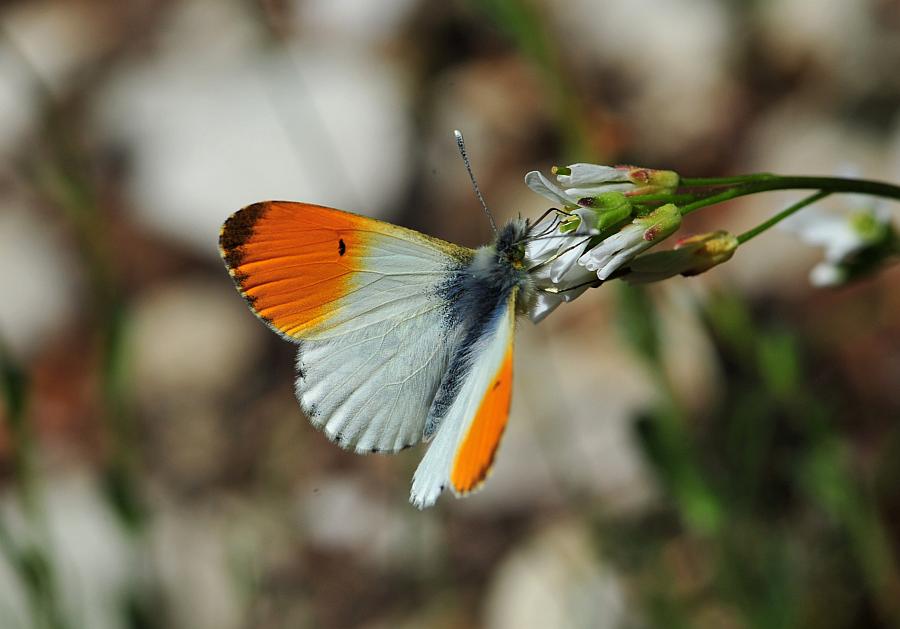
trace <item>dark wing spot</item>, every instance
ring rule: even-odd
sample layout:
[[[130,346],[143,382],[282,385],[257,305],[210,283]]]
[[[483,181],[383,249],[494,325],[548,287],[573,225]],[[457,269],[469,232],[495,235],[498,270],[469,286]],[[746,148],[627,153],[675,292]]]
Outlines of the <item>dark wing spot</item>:
[[[265,213],[268,207],[268,203],[262,202],[245,207],[228,218],[222,228],[219,240],[220,250],[227,266],[231,269],[236,269],[241,263],[243,255],[242,246],[252,237],[255,225]],[[241,281],[236,275],[235,280]]]
[[[498,379],[493,385],[492,390],[493,390],[497,389],[500,385],[501,383]]]
[[[344,239],[339,239],[339,248],[338,246],[339,255],[342,256],[345,254],[346,250],[346,246],[343,240]]]
[[[376,454],[380,452],[380,449],[376,447],[372,447],[370,451],[371,453]]]

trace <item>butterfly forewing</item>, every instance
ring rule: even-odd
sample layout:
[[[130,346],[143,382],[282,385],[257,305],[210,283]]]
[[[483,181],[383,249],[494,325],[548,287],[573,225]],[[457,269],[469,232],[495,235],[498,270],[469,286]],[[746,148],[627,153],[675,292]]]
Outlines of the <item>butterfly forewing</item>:
[[[296,394],[309,419],[339,445],[361,452],[381,451],[392,452],[421,441],[424,422],[459,331],[446,325],[445,304],[440,291],[442,280],[468,262],[472,251],[394,225],[337,210],[302,203],[268,202],[251,205],[226,220],[220,239],[221,253],[237,286],[256,314],[279,333],[298,344]]]

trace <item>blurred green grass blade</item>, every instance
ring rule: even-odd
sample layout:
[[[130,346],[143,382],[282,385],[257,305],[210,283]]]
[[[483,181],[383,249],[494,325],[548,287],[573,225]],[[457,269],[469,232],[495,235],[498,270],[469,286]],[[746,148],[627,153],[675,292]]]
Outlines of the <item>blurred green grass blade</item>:
[[[654,365],[658,365],[661,359],[659,324],[653,305],[645,288],[631,285],[619,281],[617,285],[619,330],[630,348],[645,360]]]
[[[664,409],[642,414],[635,423],[636,437],[646,457],[656,471],[657,479],[671,494],[684,520],[693,531],[702,535],[711,535],[719,530],[723,521],[723,511],[718,498],[706,482],[694,456],[687,436],[681,428],[679,419],[672,410]]]
[[[793,335],[786,332],[775,332],[758,336],[757,355],[758,368],[767,388],[777,397],[781,399],[787,399],[796,393],[800,382],[800,361],[796,339]]]

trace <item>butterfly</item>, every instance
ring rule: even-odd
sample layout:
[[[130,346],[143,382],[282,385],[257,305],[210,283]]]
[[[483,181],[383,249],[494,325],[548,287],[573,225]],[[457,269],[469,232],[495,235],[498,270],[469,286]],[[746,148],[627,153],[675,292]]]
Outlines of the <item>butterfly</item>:
[[[297,345],[295,394],[309,420],[337,445],[359,453],[393,453],[422,442],[431,442],[414,475],[409,500],[420,509],[433,505],[445,488],[462,497],[479,488],[489,474],[508,419],[512,394],[513,344],[516,315],[525,312],[537,292],[525,261],[528,240],[546,236],[521,217],[496,230],[494,243],[475,250],[446,242],[399,226],[344,211],[307,203],[268,201],[247,206],[230,216],[221,228],[219,249],[233,281],[255,315],[283,338]],[[457,131],[458,145],[471,175],[461,136]],[[483,201],[472,176],[476,194]]]
[[[295,393],[304,413],[335,444],[358,453],[393,453],[423,441],[432,441],[414,476],[410,499],[419,509],[432,505],[446,487],[460,497],[478,488],[490,472],[507,420],[511,403],[514,329],[517,304],[531,291],[524,261],[528,223],[518,218],[500,229],[493,244],[473,250],[375,219],[317,205],[270,200],[243,208],[224,221],[220,236],[220,252],[237,287],[255,315],[278,334],[297,345]]]

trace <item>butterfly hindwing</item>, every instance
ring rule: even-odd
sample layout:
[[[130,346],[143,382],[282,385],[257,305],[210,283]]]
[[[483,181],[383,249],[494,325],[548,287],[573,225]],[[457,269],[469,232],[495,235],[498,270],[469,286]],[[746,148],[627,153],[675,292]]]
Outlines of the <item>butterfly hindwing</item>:
[[[502,303],[494,320],[484,331],[473,351],[470,366],[458,391],[440,425],[427,453],[415,473],[409,501],[419,508],[431,506],[445,488],[449,488],[459,497],[479,488],[491,470],[496,452],[507,422],[511,400],[513,344],[515,316],[515,291],[506,302]]]
[[[226,221],[220,239],[221,253],[238,288],[256,314],[281,335],[298,344],[296,395],[309,419],[339,445],[360,452],[392,452],[421,441],[426,416],[447,364],[457,331],[447,326],[440,286],[447,276],[467,263],[472,251],[384,222],[320,206],[285,202],[264,202],[244,208]]]

